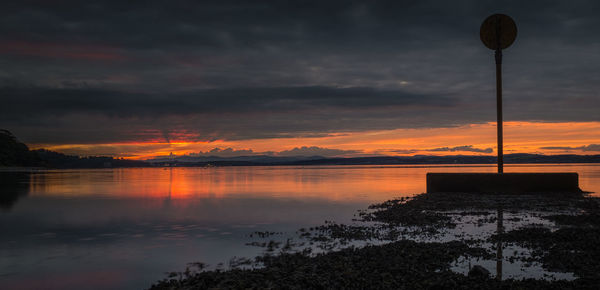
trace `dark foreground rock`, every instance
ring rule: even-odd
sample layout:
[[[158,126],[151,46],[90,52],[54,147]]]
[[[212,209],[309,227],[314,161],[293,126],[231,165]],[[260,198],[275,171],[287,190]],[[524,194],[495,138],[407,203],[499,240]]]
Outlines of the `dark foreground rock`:
[[[559,229],[554,231],[544,228],[528,228],[515,230],[499,235],[492,236],[492,239],[497,240],[499,239],[506,242],[513,242],[525,247],[533,249],[532,254],[534,259],[542,263],[545,268],[557,272],[571,272],[580,277],[597,281],[600,287],[600,250],[597,245],[600,245],[600,229],[596,228],[586,228],[570,227]]]
[[[490,272],[485,268],[479,265],[475,265],[469,270],[468,275],[469,277],[478,278],[489,278],[490,276]]]
[[[534,288],[557,289],[593,288],[582,281],[566,282],[552,282],[541,280],[529,280],[517,281],[511,280],[499,281],[481,275],[469,276],[460,275],[449,270],[449,264],[461,255],[486,255],[482,249],[471,248],[459,242],[441,243],[418,243],[411,241],[401,241],[381,246],[369,246],[359,249],[352,248],[311,257],[300,254],[285,254],[278,256],[266,256],[261,258],[265,268],[249,270],[235,269],[227,271],[211,271],[196,273],[188,273],[179,278],[168,278],[153,285],[151,289],[530,289]]]

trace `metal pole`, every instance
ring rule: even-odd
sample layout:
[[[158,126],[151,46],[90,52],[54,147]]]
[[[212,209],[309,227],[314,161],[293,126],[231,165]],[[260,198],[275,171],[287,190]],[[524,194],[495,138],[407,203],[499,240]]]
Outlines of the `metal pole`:
[[[502,125],[503,121],[502,114],[502,73],[501,69],[502,63],[502,52],[499,45],[495,52],[496,72],[496,79],[497,101],[497,141],[498,145],[497,148],[498,156],[497,160],[498,168],[498,173],[503,173],[503,129]]]

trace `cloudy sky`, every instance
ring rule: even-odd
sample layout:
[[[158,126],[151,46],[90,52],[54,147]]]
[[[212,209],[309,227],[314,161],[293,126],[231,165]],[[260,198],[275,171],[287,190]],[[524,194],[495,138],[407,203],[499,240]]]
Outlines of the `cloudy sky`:
[[[599,1],[225,1],[26,1],[2,1],[0,11],[0,128],[8,129],[33,148],[45,148],[80,155],[108,155],[137,158],[166,154],[200,154],[225,152],[289,154],[318,153],[330,156],[438,154],[495,154],[495,83],[493,54],[479,40],[479,24],[492,13],[506,13],[515,19],[519,30],[516,42],[504,52],[505,152],[598,154],[600,149],[600,10]]]

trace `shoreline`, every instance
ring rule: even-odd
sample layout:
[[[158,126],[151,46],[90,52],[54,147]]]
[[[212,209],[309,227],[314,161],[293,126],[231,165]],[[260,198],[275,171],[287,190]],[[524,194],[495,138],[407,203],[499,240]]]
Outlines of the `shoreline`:
[[[310,164],[306,165],[286,164],[268,164],[234,165],[213,165],[209,166],[203,165],[162,166],[157,165],[139,166],[115,167],[26,167],[0,166],[0,172],[32,172],[45,171],[68,170],[107,169],[119,169],[162,168],[166,169],[173,168],[212,168],[235,167],[305,167],[309,168],[330,167],[344,168],[345,167],[378,168],[378,167],[385,168],[454,168],[458,167],[463,168],[481,168],[496,167],[496,164],[490,163],[430,163],[422,164],[416,163],[414,164]],[[587,162],[583,163],[571,162],[565,163],[505,163],[504,167],[529,167],[533,166],[538,167],[579,166],[600,166],[600,162]]]
[[[359,211],[357,224],[347,225],[328,222],[318,227],[298,230],[298,239],[279,245],[265,242],[265,254],[252,259],[241,259],[226,269],[207,270],[206,265],[200,263],[181,273],[174,272],[170,276],[152,285],[152,289],[220,288],[370,288],[435,287],[450,288],[458,286],[495,288],[534,287],[562,289],[592,288],[600,281],[598,260],[600,253],[595,247],[600,239],[600,199],[581,194],[564,196],[556,193],[540,194],[436,194],[429,193],[372,205],[368,209]],[[514,273],[506,270],[498,272],[489,264],[500,261],[500,270],[518,266],[524,274]],[[536,272],[539,276],[528,274],[528,271]]]

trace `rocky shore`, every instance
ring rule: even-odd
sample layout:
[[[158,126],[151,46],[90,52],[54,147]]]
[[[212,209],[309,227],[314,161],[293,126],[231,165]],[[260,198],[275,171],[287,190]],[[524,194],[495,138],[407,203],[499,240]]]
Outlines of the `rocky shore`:
[[[279,243],[273,240],[253,244],[265,247],[265,254],[253,259],[238,259],[226,269],[208,269],[201,263],[192,264],[185,272],[174,273],[152,285],[152,289],[333,289],[493,289],[596,289],[600,282],[600,252],[597,246],[600,241],[600,203],[598,199],[581,194],[461,194],[430,193],[375,204],[357,214],[356,223],[349,225],[327,222],[318,227],[297,230],[295,238]],[[261,239],[271,239],[270,235],[255,235]]]

